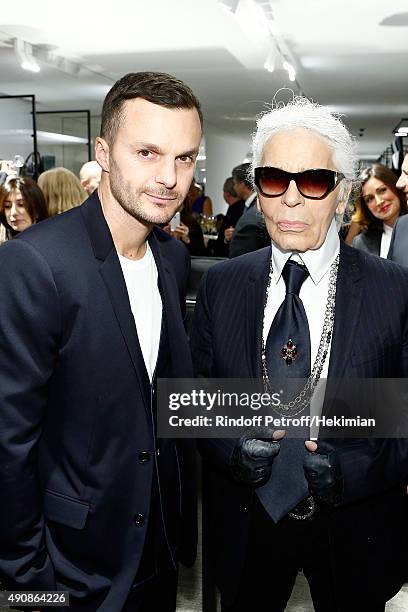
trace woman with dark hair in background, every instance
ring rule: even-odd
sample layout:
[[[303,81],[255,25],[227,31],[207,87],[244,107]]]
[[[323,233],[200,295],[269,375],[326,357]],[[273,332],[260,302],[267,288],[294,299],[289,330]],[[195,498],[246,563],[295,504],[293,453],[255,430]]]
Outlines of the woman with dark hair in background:
[[[27,177],[16,177],[8,180],[0,189],[0,223],[5,227],[6,239],[11,239],[20,232],[26,229],[32,225],[47,218],[48,214],[47,206],[44,195],[36,183],[31,179]]]
[[[397,176],[389,168],[381,164],[375,164],[363,170],[360,176],[361,184],[361,191],[356,203],[356,211],[352,218],[353,222],[358,223],[363,231],[353,239],[352,245],[361,250],[386,258],[388,254],[393,228],[399,216],[407,213],[407,203],[400,190],[396,188]]]

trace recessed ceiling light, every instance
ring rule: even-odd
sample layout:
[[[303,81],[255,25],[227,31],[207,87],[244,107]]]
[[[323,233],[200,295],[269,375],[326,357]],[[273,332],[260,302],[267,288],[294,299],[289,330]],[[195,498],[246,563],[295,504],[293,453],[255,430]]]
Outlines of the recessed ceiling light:
[[[379,25],[386,26],[398,27],[403,26],[408,26],[408,12],[401,13],[396,13],[389,16],[380,21]]]

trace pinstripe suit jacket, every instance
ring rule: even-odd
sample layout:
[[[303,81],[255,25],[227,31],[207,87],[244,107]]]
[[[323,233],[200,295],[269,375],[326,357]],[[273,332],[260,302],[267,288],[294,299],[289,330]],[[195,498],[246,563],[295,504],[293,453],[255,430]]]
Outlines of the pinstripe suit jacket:
[[[336,441],[344,478],[343,504],[333,510],[332,555],[333,574],[338,580],[340,598],[342,581],[358,579],[358,588],[374,590],[380,599],[387,599],[400,589],[406,570],[408,544],[404,489],[408,474],[408,440],[368,440]],[[337,285],[335,319],[328,375],[329,379],[352,378],[405,378],[408,373],[408,271],[390,262],[352,248],[342,243]],[[191,343],[196,376],[231,378],[259,378],[261,374],[261,343],[264,301],[271,248],[266,248],[211,267],[200,286],[191,338]],[[235,484],[229,476],[229,464],[234,444],[234,440],[205,440],[201,447],[210,472],[209,502],[215,558],[216,578],[226,603],[234,599],[245,553],[253,493],[252,489]]]

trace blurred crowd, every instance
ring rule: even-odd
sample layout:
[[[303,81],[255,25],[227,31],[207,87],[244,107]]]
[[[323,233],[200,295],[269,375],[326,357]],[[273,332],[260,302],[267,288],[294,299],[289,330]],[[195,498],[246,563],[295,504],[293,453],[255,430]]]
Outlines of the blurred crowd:
[[[226,212],[213,215],[213,202],[205,193],[204,186],[194,180],[179,212],[163,229],[185,245],[191,255],[198,256],[230,258],[261,248],[270,243],[264,222],[257,205],[257,195],[250,177],[250,163],[243,163],[233,168],[230,176],[224,180],[222,197]],[[12,173],[6,177],[0,189],[0,243],[11,239],[34,224],[79,205],[98,187],[102,170],[95,160],[83,164],[78,177],[68,169],[59,167],[43,172],[36,183],[32,178],[17,176]],[[339,233],[346,242],[356,248],[386,258],[389,251],[392,232],[398,218],[408,212],[407,195],[397,186],[398,178],[393,170],[379,163],[375,163],[361,171],[358,191],[351,198],[342,223],[339,227]]]

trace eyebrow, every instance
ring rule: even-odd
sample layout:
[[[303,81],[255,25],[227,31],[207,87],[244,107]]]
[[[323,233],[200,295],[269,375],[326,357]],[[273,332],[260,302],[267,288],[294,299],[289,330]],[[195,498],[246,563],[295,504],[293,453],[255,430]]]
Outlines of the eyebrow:
[[[162,155],[164,152],[162,148],[156,144],[143,141],[139,141],[132,144],[131,147],[133,150],[137,149],[141,149],[152,150]],[[177,157],[187,156],[191,156],[193,157],[198,155],[199,149],[195,148],[188,151],[179,153]]]

